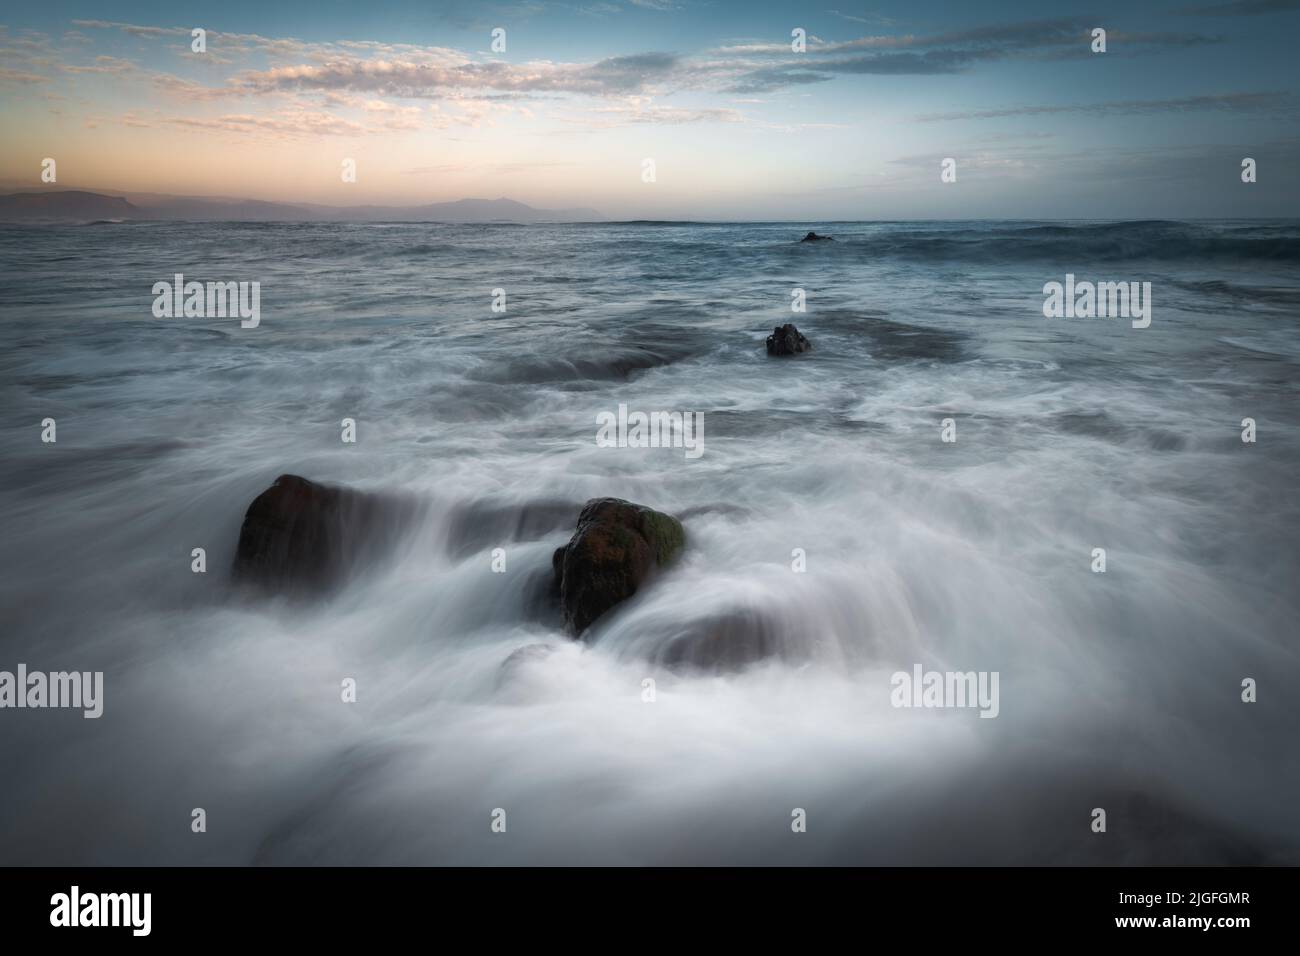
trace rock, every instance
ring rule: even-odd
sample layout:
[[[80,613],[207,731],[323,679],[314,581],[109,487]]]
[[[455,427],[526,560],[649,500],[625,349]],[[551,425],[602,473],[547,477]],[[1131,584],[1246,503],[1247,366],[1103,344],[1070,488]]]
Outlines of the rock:
[[[766,340],[767,354],[777,356],[790,355],[803,352],[810,351],[812,347],[808,339],[799,332],[795,325],[788,323],[782,326],[774,328],[774,332]]]
[[[664,635],[653,658],[655,663],[676,670],[687,668],[717,673],[738,671],[751,664],[784,655],[787,649],[787,641],[781,617],[758,608],[738,607],[714,613],[681,626],[674,632]]]
[[[340,585],[355,567],[376,559],[409,523],[409,509],[394,507],[395,502],[346,488],[319,484],[295,475],[282,475],[250,504],[242,522],[232,574],[236,581],[279,593],[325,592]]]
[[[559,598],[563,623],[572,633],[579,635],[611,608],[634,595],[659,569],[669,564],[685,546],[685,532],[677,518],[615,497],[588,500],[579,517],[577,528],[567,545],[556,550],[552,560],[554,574],[553,583]]]
[[[518,679],[523,671],[533,664],[543,660],[557,649],[558,645],[549,643],[536,642],[520,647],[507,656],[498,669],[495,682],[495,689],[500,690]]]
[[[821,236],[811,230],[808,234],[799,241],[803,242],[834,241],[833,237],[827,236]]]

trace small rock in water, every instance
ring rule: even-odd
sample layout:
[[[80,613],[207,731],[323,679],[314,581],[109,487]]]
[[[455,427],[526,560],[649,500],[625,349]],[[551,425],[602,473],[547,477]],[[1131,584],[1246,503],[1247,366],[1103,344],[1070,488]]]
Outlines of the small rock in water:
[[[677,632],[661,642],[654,662],[672,669],[690,668],[717,673],[738,671],[748,665],[782,655],[786,649],[786,635],[781,617],[765,609],[739,606],[725,611],[719,611],[681,626]]]
[[[543,660],[555,650],[557,645],[547,643],[535,642],[520,647],[507,656],[498,669],[495,684],[496,688],[500,689],[519,677],[520,673],[530,665]]]
[[[601,498],[588,501],[580,514],[576,531],[566,546],[557,549],[553,556],[554,585],[559,596],[563,623],[573,633],[579,635],[608,610],[635,594],[658,569],[670,563],[685,546],[685,533],[681,523],[672,516],[618,498]]]
[[[821,236],[811,230],[810,232],[799,241],[804,242],[829,241],[834,241],[833,237],[827,236]]]
[[[767,354],[777,356],[789,355],[809,351],[813,348],[808,340],[791,322],[779,327],[775,327],[773,332],[766,340]]]

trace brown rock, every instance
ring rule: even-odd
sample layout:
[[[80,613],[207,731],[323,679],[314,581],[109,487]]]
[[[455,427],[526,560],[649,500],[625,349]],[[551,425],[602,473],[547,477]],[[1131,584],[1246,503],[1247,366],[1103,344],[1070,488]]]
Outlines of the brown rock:
[[[250,504],[242,522],[232,574],[236,581],[280,593],[324,592],[339,586],[356,566],[374,560],[399,534],[407,520],[391,501],[350,489],[319,484],[295,475],[282,475]]]
[[[685,531],[677,519],[649,508],[616,498],[601,498],[588,501],[580,514],[576,531],[567,545],[556,550],[553,556],[554,584],[559,598],[563,623],[572,633],[580,635],[594,622],[611,608],[635,594],[657,570],[671,563],[685,546]]]

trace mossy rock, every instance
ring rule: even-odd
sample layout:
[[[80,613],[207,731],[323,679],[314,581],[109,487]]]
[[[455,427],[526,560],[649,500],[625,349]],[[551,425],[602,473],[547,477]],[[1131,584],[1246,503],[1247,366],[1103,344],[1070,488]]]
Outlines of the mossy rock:
[[[673,562],[685,547],[686,538],[683,526],[676,518],[653,509],[617,498],[600,498],[588,501],[579,516],[577,528],[567,545],[556,550],[553,557],[554,587],[560,601],[563,623],[572,633],[580,635],[611,608],[633,596],[657,571]]]

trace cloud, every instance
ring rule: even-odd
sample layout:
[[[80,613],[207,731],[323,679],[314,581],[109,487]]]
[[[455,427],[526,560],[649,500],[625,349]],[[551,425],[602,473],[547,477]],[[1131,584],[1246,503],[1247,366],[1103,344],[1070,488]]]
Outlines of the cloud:
[[[890,18],[875,14],[868,14],[864,15],[850,14],[837,10],[828,10],[827,13],[831,15],[848,21],[865,24],[875,24],[883,26],[892,26],[896,21]]]
[[[1245,92],[1228,94],[1206,95],[1158,100],[1135,100],[1074,104],[1023,106],[991,110],[921,115],[917,119],[922,122],[944,122],[958,120],[981,119],[1058,114],[1142,114],[1203,111],[1254,112],[1278,111],[1294,112],[1297,107],[1293,96],[1285,92]]]
[[[577,164],[570,162],[523,162],[489,163],[475,162],[477,163],[456,163],[417,167],[400,171],[405,175],[448,175],[466,173],[482,173],[489,172],[510,175],[548,168],[571,167]]]
[[[1201,16],[1248,16],[1300,10],[1300,0],[1233,0],[1235,1],[1183,9],[1176,12],[1184,15]]]
[[[150,78],[151,83],[160,92],[168,96],[190,101],[208,101],[234,97],[240,95],[240,91],[227,87],[214,87],[165,73],[153,73]]]
[[[106,55],[96,56],[94,65],[66,65],[61,68],[66,72],[75,74],[84,73],[120,75],[139,72],[139,66],[131,61]]]
[[[1033,51],[1054,48],[1088,48],[1096,22],[1081,18],[1056,18],[984,26],[927,35],[905,34],[868,35],[844,41],[826,42],[809,36],[806,56],[811,57],[866,51],[941,50],[975,56],[982,52],[1004,56],[1020,51]],[[1185,46],[1190,44],[1218,42],[1218,38],[1188,33],[1163,33],[1123,34],[1113,30],[1108,34],[1111,38],[1123,36],[1133,42],[1153,46]],[[753,55],[758,54],[787,56],[791,54],[789,41],[778,42],[742,43],[717,48],[713,53]]]
[[[193,130],[248,134],[255,133],[266,133],[285,138],[326,135],[361,135],[368,131],[361,124],[321,112],[299,111],[290,113],[259,116],[250,114],[229,114],[214,118],[170,117],[160,120],[162,124]]]
[[[5,67],[0,67],[0,82],[18,83],[27,85],[43,83],[48,81],[47,77],[42,76],[35,74],[18,71]]]
[[[79,20],[73,19],[72,24],[78,27],[97,29],[116,29],[138,37],[156,37],[176,35],[191,36],[191,28],[179,27],[166,28],[162,27],[137,25],[113,21],[91,20]]]
[[[774,92],[795,86],[822,83],[832,80],[833,76],[827,73],[781,68],[771,68],[752,72],[745,75],[728,88],[728,92],[743,94],[764,93]]]
[[[793,61],[788,42],[752,41],[735,43],[689,57],[667,52],[648,52],[612,57],[590,63],[482,61],[456,50],[395,43],[348,40],[323,43],[208,30],[211,59],[225,62],[258,54],[271,62],[235,74],[228,84],[248,94],[328,90],[413,98],[441,98],[453,93],[575,94],[607,97],[659,92],[667,88],[739,93],[768,92],[826,82],[845,75],[935,75],[961,73],[980,63],[1010,58],[1063,58],[1088,55],[1091,22],[1076,18],[1058,18],[993,25],[924,35],[868,35],[835,43],[809,36],[807,53]],[[1192,33],[1112,34],[1111,45],[1129,50],[1198,45],[1218,40]],[[186,28],[144,26],[114,21],[78,20],[75,26],[118,30],[141,37],[189,36]],[[677,6],[664,0],[643,0],[642,6],[667,10]]]
[[[536,62],[515,65],[503,62],[415,62],[339,57],[320,65],[296,65],[242,73],[234,78],[234,85],[248,92],[260,93],[280,91],[327,90],[376,93],[409,98],[434,98],[453,91],[558,92],[598,95],[615,95],[643,91],[652,81],[671,75],[679,59],[674,54],[652,52],[605,59],[589,65]]]
[[[652,50],[586,62],[492,60],[450,48],[365,40],[310,41],[208,30],[208,57],[180,56],[179,75],[144,69],[131,60],[109,57],[60,65],[46,38],[3,39],[13,54],[0,82],[38,84],[47,76],[83,74],[80,83],[93,84],[95,75],[139,78],[163,98],[197,104],[226,101],[223,115],[213,118],[196,107],[193,120],[172,125],[279,136],[346,135],[463,126],[489,126],[509,115],[534,118],[520,103],[558,103],[561,109],[551,118],[570,127],[582,124],[593,130],[636,124],[744,123],[748,117],[732,107],[708,104],[679,106],[662,101],[682,92],[747,96],[800,89],[854,76],[951,75],[1005,59],[1059,59],[1089,55],[1091,21],[1062,17],[920,34],[871,34],[836,42],[809,36],[807,54],[794,55],[786,42],[740,40],[692,55]],[[112,30],[181,50],[172,37],[188,38],[190,29],[88,19],[72,21],[77,29]],[[1177,48],[1218,41],[1195,33],[1112,33],[1109,39],[1117,49]],[[1131,102],[928,116],[925,121],[1053,112],[1133,112],[1146,108]],[[1189,98],[1185,109],[1263,109],[1256,101],[1239,96],[1235,99]],[[645,0],[635,5],[660,11],[677,8],[670,0]],[[528,0],[510,9],[524,17],[542,8]],[[432,101],[432,113],[403,101]],[[765,129],[816,128],[761,124]],[[566,9],[583,12],[591,9],[567,4]]]
[[[739,76],[728,88],[739,93],[768,92],[787,87],[827,81],[841,75],[940,75],[961,73],[980,63],[1012,59],[1066,59],[1090,55],[1092,22],[1070,17],[985,26],[928,35],[870,35],[832,43],[809,38],[807,52],[797,56],[799,63],[789,62],[792,54],[788,43],[741,43],[718,48],[711,52],[717,57],[760,58],[782,57],[787,62],[761,66]],[[1111,32],[1108,37],[1113,52],[1181,48],[1221,42],[1221,38],[1192,33],[1163,32],[1133,33]]]
[[[632,123],[651,123],[675,125],[691,123],[710,122],[737,123],[744,122],[744,116],[739,111],[729,108],[713,108],[695,109],[666,106],[637,105],[628,106],[604,107],[595,108],[591,112],[599,116],[611,116]]]

